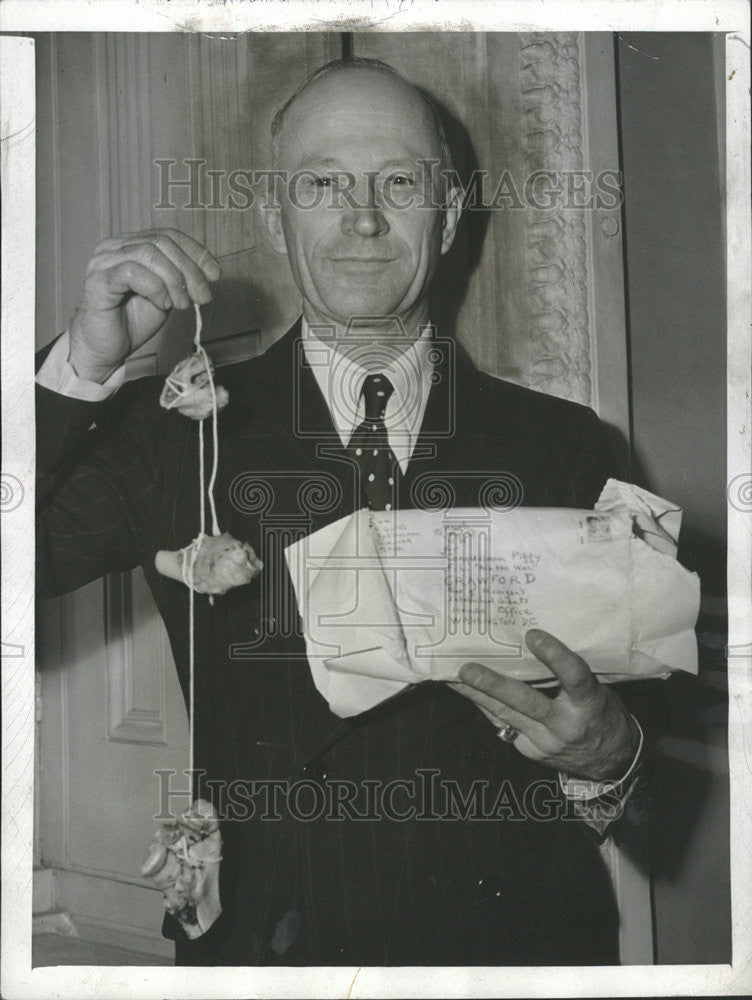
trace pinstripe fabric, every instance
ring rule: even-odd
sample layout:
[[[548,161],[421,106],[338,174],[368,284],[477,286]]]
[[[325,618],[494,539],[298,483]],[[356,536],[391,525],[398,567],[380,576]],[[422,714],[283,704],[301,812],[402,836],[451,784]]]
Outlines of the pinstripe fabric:
[[[168,919],[165,932],[177,939],[179,964],[572,964],[616,961],[616,911],[596,847],[579,822],[515,818],[514,801],[500,820],[435,819],[423,799],[425,818],[299,819],[287,813],[260,819],[259,798],[253,816],[241,817],[260,781],[300,782],[301,795],[342,783],[425,781],[432,772],[467,797],[478,780],[521,801],[531,782],[557,778],[539,770],[502,742],[476,707],[441,684],[425,683],[353,720],[336,720],[311,683],[282,547],[360,506],[351,460],[334,431],[322,396],[300,352],[295,328],[261,358],[219,370],[218,379],[230,391],[230,405],[220,415],[220,473],[216,493],[221,528],[254,545],[266,568],[254,583],[215,600],[196,600],[196,763],[207,772],[199,789],[224,815],[225,858],[220,875],[224,914],[203,938],[189,943]],[[158,382],[146,380],[124,388],[110,405],[75,403],[40,389],[39,456],[46,497],[39,515],[38,577],[41,593],[60,593],[111,570],[141,565],[167,627],[183,689],[187,682],[187,590],[153,570],[155,551],[178,548],[192,540],[198,523],[196,425],[158,407]],[[457,506],[477,504],[478,479],[502,472],[519,478],[527,505],[591,506],[612,470],[605,434],[591,411],[492,379],[459,362],[455,371],[443,370],[429,398],[421,436],[396,500],[402,506],[420,506],[421,475],[437,474],[450,486]],[[394,809],[405,807],[395,784]]]

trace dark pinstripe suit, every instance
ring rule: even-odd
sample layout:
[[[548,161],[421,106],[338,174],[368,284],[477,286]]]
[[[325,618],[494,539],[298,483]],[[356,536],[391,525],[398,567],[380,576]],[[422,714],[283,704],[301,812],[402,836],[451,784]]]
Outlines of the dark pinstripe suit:
[[[466,793],[477,778],[498,789],[507,780],[521,802],[530,781],[549,777],[501,741],[477,708],[442,684],[424,683],[352,720],[337,720],[312,685],[282,552],[285,544],[360,506],[350,468],[313,375],[301,362],[298,326],[260,358],[221,369],[217,379],[230,390],[230,406],[221,414],[218,507],[221,528],[252,544],[266,564],[255,583],[216,600],[196,599],[196,762],[209,779],[349,780],[413,778],[419,769],[433,769]],[[572,964],[616,961],[616,912],[595,845],[579,821],[379,819],[306,822],[287,816],[283,818],[224,822],[223,916],[204,938],[190,944],[174,926],[180,964]],[[70,590],[108,571],[142,565],[168,630],[184,690],[187,682],[187,588],[158,575],[152,566],[156,550],[182,548],[196,535],[198,521],[197,424],[158,406],[160,382],[146,380],[126,387],[108,404],[79,403],[39,389],[39,465],[44,504],[40,515],[39,578],[43,594]],[[590,410],[492,379],[459,362],[440,368],[400,500],[401,506],[420,505],[409,494],[421,475],[435,472],[452,485],[455,505],[476,505],[479,480],[467,473],[512,473],[521,481],[526,505],[591,507],[612,467],[603,429]],[[200,789],[216,799],[219,783]]]

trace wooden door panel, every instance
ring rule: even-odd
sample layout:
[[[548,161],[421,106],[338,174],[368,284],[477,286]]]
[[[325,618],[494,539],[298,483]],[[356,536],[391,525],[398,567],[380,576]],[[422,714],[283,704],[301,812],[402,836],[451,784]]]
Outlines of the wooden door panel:
[[[64,328],[80,296],[85,267],[96,243],[105,236],[153,227],[176,227],[204,242],[224,266],[212,306],[203,309],[207,337],[218,365],[252,355],[280,335],[299,312],[299,298],[285,259],[272,252],[263,235],[255,206],[224,211],[213,208],[208,171],[259,170],[268,166],[270,118],[285,95],[314,67],[340,53],[338,35],[250,34],[232,40],[187,34],[72,34],[41,37],[38,62],[39,121],[48,127],[39,145],[38,346],[43,346]],[[170,948],[159,936],[162,911],[161,895],[138,875],[160,805],[158,768],[180,772],[189,764],[186,715],[165,633],[141,572],[113,575],[39,608],[43,710],[39,746],[39,860],[56,871],[57,907],[68,910],[84,934],[167,955]],[[129,379],[165,371],[192,350],[193,310],[175,314],[162,332],[126,364]],[[188,160],[200,161],[203,181],[192,207],[188,190],[176,187],[173,207],[162,207],[158,160],[174,160],[173,178],[186,178]]]

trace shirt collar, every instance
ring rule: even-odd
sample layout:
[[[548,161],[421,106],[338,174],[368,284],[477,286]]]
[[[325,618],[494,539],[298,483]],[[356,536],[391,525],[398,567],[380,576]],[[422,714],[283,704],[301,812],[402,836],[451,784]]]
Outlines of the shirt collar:
[[[388,403],[385,415],[385,423],[392,448],[411,454],[421,426],[433,371],[431,348],[434,331],[429,323],[422,328],[420,337],[404,352],[393,359],[382,370],[394,387],[394,392]],[[364,417],[361,389],[369,370],[345,354],[340,353],[317,337],[303,317],[302,332],[304,352],[326,402],[335,428],[345,447],[355,429]]]

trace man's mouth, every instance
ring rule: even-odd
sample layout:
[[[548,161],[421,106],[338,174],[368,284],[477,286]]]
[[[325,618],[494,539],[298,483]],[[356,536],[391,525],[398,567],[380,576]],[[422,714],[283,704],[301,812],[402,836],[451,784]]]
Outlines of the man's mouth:
[[[334,263],[343,264],[370,265],[379,264],[383,264],[391,262],[396,258],[348,255],[346,256],[332,257],[328,258]]]

